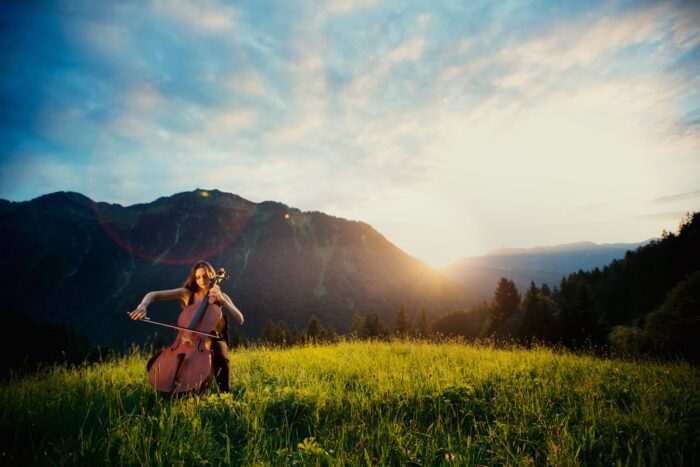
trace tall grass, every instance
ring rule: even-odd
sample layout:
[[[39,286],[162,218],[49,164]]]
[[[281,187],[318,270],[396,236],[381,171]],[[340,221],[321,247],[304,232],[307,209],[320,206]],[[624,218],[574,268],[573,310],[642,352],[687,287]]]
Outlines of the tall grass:
[[[237,350],[231,354],[232,394],[220,395],[214,387],[203,394],[176,399],[161,398],[148,386],[144,358],[138,353],[76,368],[56,367],[0,385],[1,464],[248,465],[413,465],[470,464],[565,465],[580,464],[633,465],[696,465],[700,464],[700,371],[686,364],[623,361],[576,355],[542,348],[501,350],[486,346],[397,341],[393,342],[353,342],[286,349],[254,348]]]

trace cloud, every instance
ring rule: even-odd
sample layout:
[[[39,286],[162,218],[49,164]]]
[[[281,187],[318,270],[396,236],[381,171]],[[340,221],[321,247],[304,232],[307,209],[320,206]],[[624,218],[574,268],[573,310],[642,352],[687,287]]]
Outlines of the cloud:
[[[664,34],[663,25],[669,15],[674,11],[663,4],[645,9],[633,11],[620,17],[606,17],[581,20],[572,24],[557,26],[547,34],[533,39],[523,44],[504,49],[502,60],[519,62],[525,64],[543,65],[548,71],[561,72],[574,67],[593,66],[621,49],[634,45],[655,43],[663,39]]]
[[[90,117],[89,112],[77,105],[62,107],[46,106],[41,109],[37,115],[36,133],[53,144],[78,150],[84,150],[92,145],[100,128]]]
[[[670,212],[654,213],[637,216],[637,218],[645,220],[666,221],[680,221],[686,213],[682,211],[672,211]]]
[[[684,193],[669,195],[653,199],[652,202],[657,203],[668,203],[683,200],[691,199],[700,198],[700,190],[696,190],[696,191]]]
[[[690,50],[696,47],[700,44],[700,4],[691,2],[679,11],[675,21],[671,27],[673,41],[676,46],[685,50]]]
[[[331,13],[347,13],[355,10],[369,7],[374,6],[378,3],[377,0],[329,0],[326,4],[327,11]]]
[[[207,119],[207,124],[204,132],[209,136],[212,136],[224,133],[230,135],[253,125],[259,116],[258,112],[254,109],[241,109],[236,108],[224,111],[217,114],[212,117]]]
[[[302,58],[297,61],[289,62],[288,69],[293,81],[293,89],[290,97],[293,103],[298,105],[302,105],[313,111],[325,109],[326,101],[326,91],[325,64],[321,52],[317,46],[307,48],[308,42],[302,42],[307,45],[300,46],[298,52]]]
[[[194,30],[206,33],[215,34],[231,33],[234,29],[236,23],[235,19],[237,14],[235,8],[229,4],[225,4],[215,0],[202,0],[195,2],[191,2],[184,0],[153,0],[152,4],[154,11],[166,17],[173,19],[182,25]]]
[[[95,19],[87,20],[75,20],[71,21],[76,29],[73,32],[77,35],[76,39],[84,41],[99,54],[106,54],[111,58],[115,58],[119,57],[124,60],[134,58],[133,51],[136,46],[132,33],[128,27],[119,23],[111,23],[105,22]]]
[[[124,102],[127,107],[128,108],[137,112],[149,112],[159,111],[163,109],[166,103],[166,101],[160,93],[149,83],[139,83],[125,93]]]
[[[266,87],[262,77],[259,72],[249,69],[242,72],[234,74],[227,79],[225,83],[225,88],[233,92],[241,93],[253,96],[264,97],[266,93]]]
[[[380,113],[397,111],[388,105],[385,101],[390,92],[397,92],[407,103],[411,97],[402,95],[406,92],[415,92],[416,86],[411,75],[398,72],[395,67],[402,63],[417,63],[425,51],[425,38],[418,36],[409,38],[383,52],[374,54],[366,58],[366,62],[352,70],[352,79],[345,83],[337,99],[338,103],[349,113],[358,114],[375,112],[381,107]]]
[[[311,114],[297,118],[290,122],[281,125],[280,128],[266,136],[266,142],[273,147],[278,149],[282,147],[287,146],[300,141],[311,131],[322,127],[327,122],[320,116],[311,112]]]
[[[363,68],[358,71],[352,82],[346,85],[338,99],[343,107],[347,108],[351,112],[359,112],[368,110],[369,105],[374,95],[378,94],[384,84],[390,68],[388,63],[380,63],[375,66]]]
[[[424,48],[424,44],[425,42],[423,38],[412,38],[390,51],[387,55],[388,61],[395,63],[407,60],[417,60],[422,55]]]
[[[591,14],[532,35],[525,42],[513,41],[494,44],[477,38],[462,39],[458,48],[465,56],[445,67],[440,75],[439,86],[441,96],[455,106],[463,102],[472,108],[488,104],[491,109],[500,110],[505,106],[517,114],[523,109],[541,105],[543,101],[567,101],[582,111],[597,111],[618,115],[632,126],[640,127],[680,146],[695,147],[700,139],[700,130],[689,117],[679,118],[679,110],[686,106],[697,80],[689,68],[685,72],[688,76],[680,77],[678,60],[700,35],[700,23],[693,26],[686,20],[697,8],[678,8],[668,2],[623,12],[617,15]],[[647,62],[643,68],[635,57],[642,56],[641,49]],[[486,43],[494,49],[487,53],[482,52]],[[675,42],[668,40],[671,36],[678,37]]]

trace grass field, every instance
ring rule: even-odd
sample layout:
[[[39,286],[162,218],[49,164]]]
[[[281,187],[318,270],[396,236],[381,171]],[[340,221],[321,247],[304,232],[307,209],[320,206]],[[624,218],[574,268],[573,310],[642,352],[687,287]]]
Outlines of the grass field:
[[[213,389],[201,395],[171,400],[160,397],[149,388],[145,371],[146,357],[135,354],[77,368],[56,367],[0,384],[1,464],[112,465],[472,465],[700,465],[700,371],[688,365],[603,359],[544,349],[499,350],[491,347],[450,343],[394,342],[355,342],[285,349],[255,348],[235,350],[231,355],[232,394],[220,395]]]

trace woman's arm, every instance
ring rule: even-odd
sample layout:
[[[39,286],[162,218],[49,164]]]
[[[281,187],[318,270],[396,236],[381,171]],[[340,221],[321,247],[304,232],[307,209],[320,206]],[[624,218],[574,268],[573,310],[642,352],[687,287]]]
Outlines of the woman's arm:
[[[191,293],[188,289],[183,288],[169,290],[148,292],[144,297],[136,309],[129,313],[130,317],[133,319],[143,319],[146,315],[146,309],[153,301],[168,300],[183,300]]]
[[[240,325],[242,325],[244,321],[244,318],[242,314],[233,303],[229,296],[221,291],[218,285],[216,285],[209,291],[210,299],[212,304],[216,299],[220,302],[222,307],[222,311],[226,312],[229,317],[235,322]]]
[[[230,318],[234,320],[238,325],[242,325],[244,321],[244,318],[242,314],[234,304],[228,295],[222,292],[221,297],[222,295],[222,309],[226,310]]]

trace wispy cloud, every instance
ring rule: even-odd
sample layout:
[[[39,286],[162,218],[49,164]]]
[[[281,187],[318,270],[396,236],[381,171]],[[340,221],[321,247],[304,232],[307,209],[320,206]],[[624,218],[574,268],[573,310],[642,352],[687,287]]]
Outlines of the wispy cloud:
[[[476,92],[473,98],[484,100],[489,99],[501,108],[503,101],[508,100],[514,112],[524,106],[529,107],[544,100],[555,101],[564,98],[590,108],[606,108],[617,113],[622,112],[645,124],[646,128],[672,136],[678,136],[676,116],[695,85],[695,80],[677,80],[677,59],[695,46],[700,35],[700,26],[690,24],[686,18],[697,16],[698,7],[678,8],[669,2],[624,12],[618,15],[588,15],[563,25],[556,25],[513,45],[506,43],[485,56],[473,47],[477,39],[463,41],[460,48],[468,52],[463,62],[454,63],[444,69],[441,82],[443,88],[467,91],[461,83],[482,82],[487,92]],[[640,68],[634,57],[646,55],[647,66]]]
[[[232,92],[241,93],[262,98],[266,93],[266,87],[260,73],[253,69],[249,69],[242,72],[238,72],[224,78],[224,84],[225,88]]]
[[[423,52],[425,42],[423,38],[412,38],[401,44],[388,53],[387,57],[390,62],[398,63],[407,60],[416,60],[420,58]]]
[[[236,108],[217,113],[213,118],[208,119],[204,130],[207,138],[212,138],[218,135],[233,135],[239,131],[250,127],[254,124],[258,117],[258,112],[253,109],[243,109]]]
[[[202,0],[195,2],[191,2],[184,0],[153,0],[152,5],[154,12],[165,17],[171,18],[176,21],[181,25],[201,32],[219,34],[232,33],[236,24],[236,11],[234,7],[227,3],[214,0]]]
[[[659,203],[668,203],[683,200],[693,199],[700,198],[700,190],[696,190],[696,191],[684,193],[669,195],[653,199],[652,202]]]
[[[647,214],[638,216],[638,218],[646,220],[676,221],[680,221],[686,213],[682,211],[669,211],[671,212],[666,212]]]
[[[351,11],[364,8],[374,6],[379,2],[376,0],[329,0],[326,4],[327,10],[332,13],[347,13]]]
[[[87,161],[92,197],[134,203],[198,186],[214,186],[259,200],[273,199],[373,222],[399,243],[413,241],[402,217],[420,208],[424,223],[454,220],[455,239],[544,225],[564,210],[589,225],[614,223],[624,205],[628,219],[651,211],[646,204],[694,201],[699,152],[700,6],[676,2],[565,4],[550,2],[483,4],[471,2],[425,4],[338,0],[270,5],[216,1],[155,0],[143,4],[110,2],[64,9],[44,4],[14,6],[13,28],[2,28],[2,42],[18,44],[1,58],[6,75],[0,82],[0,96],[7,105],[0,112],[1,197],[30,197],[54,188],[83,190],[85,184],[69,174]],[[506,219],[519,221],[519,227],[505,226]],[[50,176],[37,176],[48,165]]]

